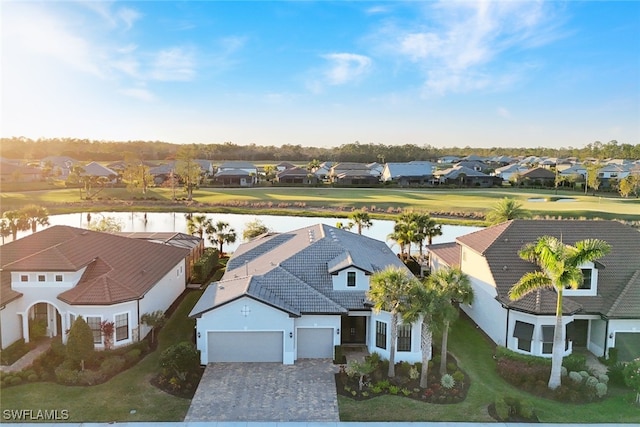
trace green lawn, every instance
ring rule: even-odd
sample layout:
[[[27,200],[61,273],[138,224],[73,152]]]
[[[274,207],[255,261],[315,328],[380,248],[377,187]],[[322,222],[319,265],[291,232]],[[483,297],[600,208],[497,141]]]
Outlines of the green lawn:
[[[194,192],[194,203],[172,202],[172,189],[152,188],[147,195],[153,201],[141,201],[141,194],[133,194],[122,188],[106,189],[100,194],[102,200],[80,201],[78,189],[66,189],[0,193],[1,210],[17,209],[31,202],[48,207],[51,213],[110,210],[115,211],[147,210],[151,211],[186,210],[242,212],[250,210],[253,214],[260,210],[276,213],[288,213],[306,211],[342,212],[346,214],[352,209],[365,207],[381,214],[391,210],[408,208],[439,213],[455,212],[470,214],[484,214],[502,197],[512,197],[522,203],[524,208],[537,216],[561,216],[565,217],[640,220],[640,199],[633,198],[625,199],[617,197],[611,193],[594,196],[574,191],[559,191],[557,196],[553,190],[536,190],[501,188],[489,189],[445,189],[345,188],[313,187],[309,188],[269,187],[240,189],[201,188]],[[295,202],[303,206],[292,209]],[[185,197],[179,191],[177,197]],[[282,203],[289,207],[279,207]]]
[[[507,395],[520,397],[531,401],[541,422],[552,423],[637,423],[640,416],[640,409],[632,404],[635,392],[615,390],[612,396],[602,402],[586,404],[569,404],[538,398],[518,390],[504,381],[497,375],[493,358],[493,346],[468,319],[462,318],[454,325],[449,338],[449,349],[456,357],[461,368],[466,371],[472,382],[467,398],[464,402],[457,404],[439,405],[419,402],[411,399],[387,395],[359,402],[339,395],[340,420],[345,421],[432,421],[489,422],[495,421],[488,415],[486,407],[498,396]]]
[[[184,299],[160,333],[158,348],[134,367],[116,376],[106,383],[91,387],[67,386],[50,383],[34,383],[3,389],[0,397],[2,410],[20,409],[45,410],[68,410],[69,416],[68,422],[124,422],[147,421],[183,421],[190,404],[190,400],[172,396],[152,386],[149,381],[157,371],[158,359],[162,350],[175,343],[191,339],[195,322],[187,317],[190,310],[201,295],[201,291],[189,291]]]

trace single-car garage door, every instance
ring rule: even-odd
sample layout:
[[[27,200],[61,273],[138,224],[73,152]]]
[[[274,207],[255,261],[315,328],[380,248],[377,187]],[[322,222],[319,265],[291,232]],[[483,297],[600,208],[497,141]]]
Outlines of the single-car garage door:
[[[283,362],[283,332],[279,331],[268,331],[254,332],[208,332],[208,362]]]
[[[333,342],[333,338],[334,330],[331,328],[297,328],[297,359],[308,358],[333,358],[334,347]]]

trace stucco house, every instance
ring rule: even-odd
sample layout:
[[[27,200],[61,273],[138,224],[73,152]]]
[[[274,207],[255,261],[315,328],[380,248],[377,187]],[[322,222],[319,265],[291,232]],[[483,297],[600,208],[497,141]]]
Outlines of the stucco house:
[[[425,185],[429,184],[433,176],[434,167],[433,163],[426,161],[413,161],[409,162],[389,162],[385,164],[381,177],[382,182],[397,182],[400,186],[409,185]]]
[[[595,262],[585,264],[582,268],[584,281],[578,290],[564,290],[563,295],[563,322],[567,339],[565,355],[571,354],[574,349],[585,348],[597,356],[607,355],[610,348],[618,348],[620,360],[627,360],[638,355],[640,347],[640,250],[640,232],[631,227],[615,221],[571,220],[513,220],[460,237],[453,243],[438,244],[429,246],[430,267],[433,272],[445,265],[458,265],[470,278],[475,293],[474,304],[461,307],[495,343],[521,353],[550,357],[555,321],[556,293],[551,290],[537,291],[518,301],[511,301],[508,296],[509,289],[525,274],[538,268],[535,264],[521,259],[518,254],[523,245],[546,235],[558,237],[568,244],[591,238],[606,240],[612,247],[610,253]]]
[[[277,362],[290,365],[301,358],[333,358],[335,345],[366,345],[368,349],[388,358],[390,346],[390,314],[385,312],[374,313],[366,299],[370,275],[389,266],[407,268],[384,242],[326,225],[319,224],[284,233],[268,233],[240,246],[228,262],[226,272],[220,281],[210,284],[192,310],[189,316],[196,319],[197,346],[201,353],[201,363],[218,362]],[[420,324],[400,325],[396,359],[414,362],[421,360]]]
[[[65,226],[53,226],[44,230],[7,244],[0,246],[1,278],[0,311],[0,341],[3,349],[21,338],[30,341],[30,323],[37,321],[46,323],[46,336],[60,336],[66,343],[67,333],[77,316],[82,315],[93,331],[95,348],[104,348],[104,338],[100,331],[100,322],[105,321],[115,322],[115,332],[112,342],[115,347],[125,345],[138,340],[149,332],[149,328],[139,322],[143,314],[159,310],[165,311],[185,289],[187,269],[186,261],[190,253],[190,249]]]
[[[253,163],[241,161],[227,161],[219,166],[214,176],[215,181],[223,185],[242,186],[242,187],[251,186],[257,183],[257,179],[258,169]]]

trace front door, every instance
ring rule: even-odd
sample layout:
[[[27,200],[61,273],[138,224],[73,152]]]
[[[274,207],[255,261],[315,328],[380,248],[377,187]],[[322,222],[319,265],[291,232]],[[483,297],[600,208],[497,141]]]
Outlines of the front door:
[[[341,328],[342,332],[341,337],[341,344],[366,344],[366,332],[367,316],[342,316],[341,323]]]
[[[574,325],[573,338],[573,347],[587,347],[588,332],[589,324],[589,320],[581,319],[573,321]]]

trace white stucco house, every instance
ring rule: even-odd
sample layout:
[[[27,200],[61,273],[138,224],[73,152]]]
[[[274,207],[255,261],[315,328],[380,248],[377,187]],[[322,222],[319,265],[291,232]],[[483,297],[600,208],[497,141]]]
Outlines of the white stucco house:
[[[277,362],[290,365],[301,358],[333,358],[335,345],[366,345],[368,349],[388,359],[390,347],[390,314],[384,312],[374,313],[366,299],[370,275],[391,266],[406,268],[385,243],[341,229],[320,224],[285,233],[268,233],[240,246],[228,262],[226,272],[220,281],[210,284],[192,310],[189,316],[196,319],[197,346],[201,353],[201,363],[220,362]],[[400,325],[396,359],[414,362],[421,360],[420,337],[420,324]]]
[[[114,322],[115,328],[112,344],[115,348],[138,340],[149,332],[149,328],[139,322],[143,314],[159,310],[165,311],[185,289],[190,249],[168,244],[92,231],[66,226],[54,226],[7,244],[0,246],[1,276],[0,313],[0,341],[3,349],[22,338],[28,343],[30,339],[30,322],[38,321],[46,323],[46,336],[59,336],[66,342],[67,332],[76,318],[81,315],[93,330],[95,348],[104,348],[104,338],[100,331],[100,322],[105,321]]]
[[[555,319],[556,293],[551,290],[537,291],[518,301],[511,301],[508,296],[509,289],[525,274],[538,268],[535,264],[521,259],[518,254],[523,245],[546,235],[558,237],[569,245],[581,240],[595,238],[605,240],[612,248],[609,254],[599,260],[581,266],[584,279],[580,289],[563,291],[563,323],[565,327],[566,346],[565,355],[571,354],[575,348],[585,348],[597,356],[607,355],[610,348],[618,348],[620,361],[637,357],[640,346],[640,231],[615,221],[571,220],[513,220],[460,237],[455,242],[428,246],[431,271],[456,264],[470,277],[475,295],[473,305],[461,305],[463,309],[470,317],[494,342],[517,352],[546,357],[551,356]]]

